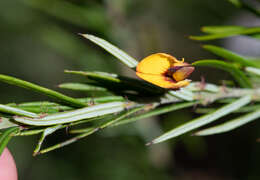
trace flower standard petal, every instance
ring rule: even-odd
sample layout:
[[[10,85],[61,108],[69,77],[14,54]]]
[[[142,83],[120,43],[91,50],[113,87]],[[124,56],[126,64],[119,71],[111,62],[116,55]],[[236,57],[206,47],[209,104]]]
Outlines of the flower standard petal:
[[[167,70],[173,66],[173,64],[178,62],[178,60],[174,57],[170,55],[163,53],[156,53],[158,54],[153,54],[143,59],[137,66],[136,71],[141,73],[152,74],[157,74],[157,75],[166,73]]]
[[[136,75],[142,79],[163,88],[172,89],[179,89],[179,88],[187,86],[189,84],[189,80],[184,80],[193,72],[194,68],[187,63],[184,63],[184,58],[181,62],[174,57],[170,55],[163,53],[156,53],[158,54],[153,54],[143,59],[137,66],[136,71]]]

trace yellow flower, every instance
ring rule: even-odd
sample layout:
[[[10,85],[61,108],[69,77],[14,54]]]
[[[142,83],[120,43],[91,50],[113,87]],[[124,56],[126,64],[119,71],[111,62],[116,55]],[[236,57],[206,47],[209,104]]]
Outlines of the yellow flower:
[[[153,54],[143,59],[137,66],[136,71],[136,75],[144,80],[161,87],[163,88],[172,89],[176,89],[187,86],[188,85],[190,80],[185,79],[194,71],[194,67],[193,67],[189,64],[184,62],[184,58],[181,62],[174,57],[168,54],[162,53],[156,53],[158,54]]]

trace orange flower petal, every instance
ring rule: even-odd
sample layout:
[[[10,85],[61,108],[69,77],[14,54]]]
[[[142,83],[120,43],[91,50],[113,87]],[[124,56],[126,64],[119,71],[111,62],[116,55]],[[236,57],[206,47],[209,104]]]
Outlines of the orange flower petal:
[[[163,76],[164,75],[159,75],[147,74],[136,72],[136,75],[144,80],[145,80],[151,83],[161,87],[163,88],[172,89],[176,89],[187,86],[189,84],[189,80],[185,80],[177,82],[174,82],[171,78]]]
[[[153,54],[143,59],[137,66],[136,71],[136,75],[144,80],[161,87],[163,88],[172,89],[177,89],[188,85],[189,84],[189,80],[185,80],[193,71],[194,69],[195,68],[186,63],[184,63],[184,60],[180,61],[179,61],[174,57],[170,55],[163,53],[156,53],[158,54]]]
[[[179,63],[182,61],[179,61],[174,57],[170,55],[163,53],[156,53],[158,54],[153,54],[143,59],[138,65],[136,69],[137,72],[149,74],[162,74],[166,72],[169,68],[173,66],[174,63]]]

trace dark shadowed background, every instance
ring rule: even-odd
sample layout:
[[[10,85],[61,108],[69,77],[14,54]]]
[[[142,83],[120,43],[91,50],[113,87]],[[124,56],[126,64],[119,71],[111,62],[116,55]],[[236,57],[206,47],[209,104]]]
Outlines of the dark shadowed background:
[[[79,36],[78,33],[90,33],[108,40],[138,59],[145,57],[152,53],[161,52],[169,53],[178,58],[184,57],[187,62],[191,62],[205,58],[217,58],[201,49],[201,43],[190,40],[187,36],[200,34],[200,27],[206,25],[260,25],[260,21],[247,12],[237,9],[225,0],[214,1],[210,0],[87,0],[0,0],[0,73],[15,76],[57,90],[57,85],[63,82],[82,80],[73,76],[64,74],[63,69],[114,72],[134,77],[134,73],[127,70],[108,53]],[[221,135],[210,136],[206,138],[187,135],[161,144],[146,147],[145,143],[165,131],[197,116],[192,109],[188,109],[149,119],[100,132],[64,148],[42,155],[32,157],[32,152],[38,137],[18,137],[13,139],[9,145],[10,150],[13,154],[17,164],[20,180],[32,180],[59,179],[66,180],[105,179],[110,180],[154,179],[167,180],[171,179],[182,180],[196,179],[201,180],[228,180],[239,179],[258,180],[260,176],[259,168],[260,156],[260,144],[255,141],[260,135],[259,121],[252,123],[232,132]],[[260,56],[259,42],[245,37],[236,37],[207,43],[219,45],[245,55]],[[34,100],[45,100],[47,98],[26,90],[0,83],[1,103],[33,101]],[[221,80],[231,78],[228,74],[209,68],[199,68],[192,76],[192,80],[200,80],[201,75],[205,77],[206,81],[221,84]],[[53,145],[67,136],[62,132],[48,138],[45,145]],[[64,90],[60,91],[75,97],[82,97],[85,93],[74,93]]]

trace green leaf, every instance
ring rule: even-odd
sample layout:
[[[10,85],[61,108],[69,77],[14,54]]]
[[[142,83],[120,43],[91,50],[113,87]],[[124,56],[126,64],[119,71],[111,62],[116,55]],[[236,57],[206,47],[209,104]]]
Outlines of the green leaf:
[[[190,107],[198,103],[197,101],[192,101],[194,102],[175,103],[177,104],[165,105],[167,106],[157,108],[153,110],[149,111],[145,113],[140,114],[130,118],[123,119],[123,120],[113,124],[112,126],[115,126],[128,123],[134,122],[141,119],[147,118],[158,115],[173,111],[185,108]]]
[[[125,99],[121,96],[102,96],[104,97],[87,98],[78,98],[76,99],[84,103],[91,103],[89,102],[96,103],[103,103],[117,101],[125,101]],[[61,105],[56,103],[45,101],[36,101],[34,102],[28,102],[17,104],[10,104],[10,106],[19,107],[19,108],[26,107],[44,107],[59,106]]]
[[[84,76],[91,80],[98,81],[113,83],[119,83],[121,82],[119,78],[117,77],[120,77],[116,74],[109,73],[103,72],[97,72],[81,71],[77,71],[65,70],[64,72],[66,73],[79,75]]]
[[[183,100],[188,101],[192,101],[194,100],[192,91],[188,91],[190,90],[183,88],[181,89],[176,91],[172,90],[167,93],[169,94]]]
[[[233,113],[243,113],[250,112],[260,109],[260,105],[251,105],[249,106],[243,107],[237,110],[232,112]],[[210,113],[216,110],[215,108],[196,108],[195,112],[198,113],[203,113],[201,114]],[[222,101],[220,102],[226,103],[224,100],[224,102]],[[227,99],[222,99],[225,100]],[[234,101],[233,99],[232,101]]]
[[[22,130],[14,135],[17,136],[29,136],[38,134],[43,132],[46,128],[46,127],[42,128],[32,129],[27,130],[29,129],[23,130]]]
[[[55,91],[49,89],[23,80],[9,76],[0,74],[0,81],[17,86],[31,90],[48,96],[53,98],[59,102],[76,107],[85,107],[86,105],[86,104],[81,102],[74,98],[67,96]]]
[[[252,35],[260,33],[260,27],[251,27],[253,28],[248,28],[235,31],[229,31],[221,33],[212,34],[199,36],[190,36],[190,39],[194,40],[203,41],[219,39],[233,36],[240,35]]]
[[[125,112],[123,112],[116,117],[115,116],[111,118],[107,119],[100,123],[99,121],[96,125],[90,127],[79,129],[73,129],[68,132],[75,134],[76,133],[84,133],[89,131],[90,130],[96,129],[98,130],[106,128],[112,126],[123,119],[124,119],[129,116],[133,114],[138,112],[139,111],[144,109],[145,108],[144,104],[143,106],[138,106],[140,107],[133,108]]]
[[[66,111],[73,110],[74,108],[67,106],[56,105],[54,106],[45,106],[44,104],[41,106],[26,106],[18,107],[21,109],[25,111],[28,111],[40,114],[50,114]]]
[[[100,96],[102,97],[88,98],[79,98],[80,101],[87,103],[93,103],[91,104],[95,103],[93,104],[98,103],[106,103],[110,102],[125,101],[127,100],[123,97],[121,96]]]
[[[213,84],[200,82],[193,82],[191,83],[186,87],[183,89],[188,90],[193,92],[197,92],[200,91],[198,92],[205,91],[215,93],[219,92],[220,88],[217,86]]]
[[[224,58],[227,60],[238,63],[243,66],[247,66],[260,67],[260,65],[257,64],[253,62],[246,59],[246,58],[235,53],[230,51],[223,48],[212,45],[203,45],[203,48],[213,53],[214,54]]]
[[[22,110],[22,109],[12,107],[5,105],[0,104],[0,112],[9,113],[7,114],[17,115],[29,117],[34,118],[38,117],[38,115],[34,113]]]
[[[101,47],[114,56],[118,59],[123,63],[129,67],[131,68],[135,68],[137,66],[138,62],[138,61],[133,58],[123,51],[105,40],[100,38],[93,35],[87,34],[82,34],[82,36],[88,39]]]
[[[72,90],[81,91],[108,91],[104,88],[92,85],[80,83],[64,83],[57,86],[60,88]]]
[[[68,131],[71,133],[80,133],[80,134],[72,138],[65,141],[52,146],[38,152],[39,148],[39,146],[36,150],[37,154],[42,154],[59,148],[63,147],[79,140],[94,133],[99,130],[104,128],[109,127],[113,124],[124,118],[133,114],[142,109],[145,106],[139,106],[141,107],[134,108],[122,113],[116,118],[109,118],[109,121],[105,120],[105,122],[99,123],[99,124],[92,127],[89,127],[81,129],[75,129]],[[45,138],[44,136],[43,138]]]
[[[96,132],[97,131],[99,130],[95,127],[85,127],[87,128],[73,129],[68,132],[71,134],[79,134],[88,132],[92,132],[87,135],[90,135]]]
[[[227,122],[216,126],[199,131],[194,134],[195,135],[199,136],[203,136],[217,134],[227,132],[237,128],[246,124],[254,120],[258,120],[256,119],[260,118],[260,109],[259,109],[255,111],[247,114],[243,116]]]
[[[238,8],[241,8],[242,6],[242,2],[239,0],[228,0],[228,1]]]
[[[99,129],[93,128],[87,128],[89,129],[85,131],[85,132],[78,135],[72,138],[65,141],[52,146],[42,150],[41,151],[37,153],[37,155],[40,154],[46,153],[59,148],[66,146],[75,142],[87,136],[92,134],[98,130]]]
[[[260,10],[256,8],[254,7],[256,6],[251,5],[245,1],[243,0],[228,0],[239,8],[245,9],[246,10],[256,15],[256,16],[260,16]]]
[[[260,76],[260,69],[258,68],[250,67],[246,67],[245,70],[246,71],[255,75]]]
[[[225,33],[229,32],[229,33],[240,31],[246,29],[246,27],[238,26],[205,26],[201,28],[201,31],[206,33],[213,34]]]
[[[38,154],[40,150],[44,140],[45,140],[48,135],[52,134],[58,130],[62,128],[63,128],[63,126],[59,124],[59,125],[52,126],[47,128],[43,131],[41,136],[33,152],[33,156],[37,155]]]
[[[246,88],[252,88],[252,84],[242,71],[241,71],[235,66],[219,60],[200,60],[195,62],[191,64],[195,66],[205,66],[214,67],[220,69],[221,69],[230,73],[238,83],[241,87]]]
[[[123,76],[120,76],[116,74],[112,74],[103,72],[97,72],[77,71],[73,71],[65,70],[65,73],[75,74],[84,76],[88,78],[89,80],[96,81],[100,87],[101,86],[102,86],[108,89],[112,89],[114,91],[118,91],[122,92],[122,90],[134,90],[144,95],[150,94],[160,94],[164,92],[165,92],[165,90],[159,87],[146,82],[141,80],[136,79]]]
[[[160,136],[152,141],[153,142],[148,143],[148,145],[151,144],[159,143],[170,139],[181,135],[193,130],[210,123],[244,106],[249,103],[250,103],[251,99],[251,96],[245,96],[235,101],[234,102],[224,106],[209,114],[202,116],[184,124],[169,131]]]
[[[58,125],[56,126],[60,128],[58,129],[70,127],[81,124],[89,122],[97,121],[106,119],[110,119],[116,115],[110,114],[108,115],[107,115],[91,118],[78,121],[67,124]],[[29,129],[22,130],[18,133],[15,134],[15,136],[29,136],[41,133],[45,131],[45,130],[49,128],[47,126],[47,128],[43,126],[41,127],[33,127]],[[70,130],[69,132],[70,134],[72,130]]]
[[[18,126],[18,125],[10,121],[10,119],[5,117],[0,117],[0,129],[10,128],[11,127]]]
[[[9,128],[3,132],[0,136],[0,157],[4,149],[12,137],[14,133],[18,132],[19,131],[19,127],[11,127],[13,128]]]
[[[121,112],[122,111],[126,108],[129,104],[122,102],[110,102],[112,103],[107,103],[95,105],[75,110],[68,111],[60,113],[57,113],[49,115],[43,117],[35,118],[15,117],[14,116],[14,120],[23,124],[38,126],[45,126],[61,124],[69,123],[85,119],[97,117],[104,115]]]
[[[47,113],[49,114],[61,112],[75,109],[75,108],[69,106],[65,106],[55,103],[46,101],[42,101],[42,102],[37,101],[35,102],[29,102],[18,104],[7,104],[12,107],[16,107],[23,110],[32,112],[37,113]],[[89,98],[76,98],[80,101],[84,103],[92,105],[95,104],[105,103],[110,102],[125,101],[125,99],[121,96],[103,96],[105,97]]]
[[[116,118],[114,118],[111,120],[104,122],[97,126],[98,129],[102,129],[108,127],[108,126],[112,126],[123,119],[124,119],[129,116],[145,108],[145,106],[139,106],[141,107],[134,108],[128,111],[127,111],[118,117]]]
[[[260,33],[256,34],[254,34],[250,36],[256,39],[260,39]]]

